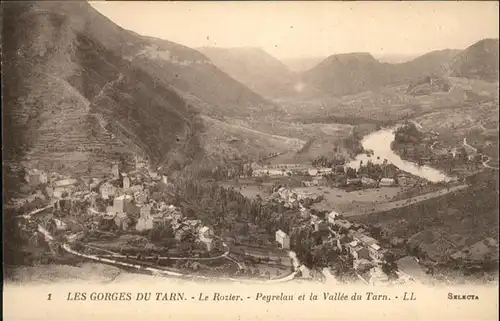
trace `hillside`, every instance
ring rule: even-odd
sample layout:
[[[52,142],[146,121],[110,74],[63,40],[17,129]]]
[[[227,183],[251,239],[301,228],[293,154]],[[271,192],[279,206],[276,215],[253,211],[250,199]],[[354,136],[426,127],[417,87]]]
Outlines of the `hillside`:
[[[254,155],[260,158],[275,152],[279,153],[299,150],[305,142],[300,139],[270,134],[237,124],[223,122],[203,115],[203,119],[206,126],[201,136],[201,140],[206,149],[206,159],[203,161],[213,161],[225,156],[229,156],[232,158],[244,159]]]
[[[483,80],[493,82],[498,81],[499,60],[499,54],[498,50],[499,46],[499,39],[483,39],[467,48],[453,59],[448,66],[448,72],[450,76]]]
[[[335,95],[341,95],[359,92],[377,88],[389,82],[390,75],[387,71],[388,66],[380,63],[368,53],[351,53],[345,54],[332,55],[310,70],[302,74],[304,81],[327,93]]]
[[[251,115],[258,115],[281,114],[280,107],[270,102],[245,86],[246,84],[236,81],[214,64],[204,55],[192,49],[182,47],[183,51],[188,50],[189,55],[175,50],[178,45],[168,41],[149,37],[144,37],[148,42],[142,49],[131,54],[127,58],[142,69],[168,83],[181,93],[183,97],[190,102],[202,101],[202,106],[198,109],[205,114],[209,114],[216,117],[223,116],[245,117]]]
[[[186,142],[195,143],[191,123],[196,113],[166,84],[161,82],[123,58],[122,52],[138,44],[131,42],[135,36],[111,23],[85,3],[36,2],[32,3],[5,3],[4,46],[4,74],[9,80],[4,87],[5,98],[4,125],[9,133],[14,133],[15,139],[5,141],[8,158],[16,156],[34,166],[44,169],[62,172],[97,174],[108,170],[111,161],[120,161],[131,165],[135,154],[146,156],[154,163],[161,161],[171,152],[183,146]]]
[[[239,48],[227,48],[203,47],[197,49],[204,54],[218,67],[232,77],[254,91],[263,96],[271,98],[282,97],[293,94],[297,76],[294,72],[290,71],[286,65],[260,48],[250,48],[245,47]]]
[[[427,76],[415,79],[416,80],[411,81],[406,93],[408,95],[414,96],[427,95],[438,92],[447,92],[452,88],[448,80],[444,78],[433,75],[431,76]]]
[[[367,91],[377,90],[385,86],[399,84],[407,83],[413,79],[437,73],[442,73],[442,66],[458,53],[456,50],[442,50],[428,53],[407,62],[395,64],[383,63],[377,60],[368,53],[353,53],[333,55],[327,58],[315,67],[303,73],[302,77],[305,83],[310,83],[324,92],[332,95],[339,96]]]
[[[164,40],[141,36],[121,28],[96,11],[87,2],[10,2],[4,4],[3,53],[3,72],[7,81],[4,86],[4,131],[12,135],[3,141],[6,162],[28,165],[63,173],[97,175],[108,172],[111,161],[120,161],[127,165],[133,165],[135,155],[147,156],[152,164],[167,164],[179,168],[204,155],[204,148],[198,140],[204,126],[199,112],[221,118],[229,116],[240,117],[264,113],[268,115],[279,109],[217,68],[202,54],[189,48]]]

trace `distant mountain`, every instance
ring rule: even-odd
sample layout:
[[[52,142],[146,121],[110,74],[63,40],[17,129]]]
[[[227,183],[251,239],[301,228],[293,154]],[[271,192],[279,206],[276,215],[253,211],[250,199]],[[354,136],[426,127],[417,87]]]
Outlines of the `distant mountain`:
[[[327,58],[315,67],[303,73],[302,76],[305,83],[309,83],[321,90],[327,93],[335,95],[344,95],[377,88],[390,82],[389,65],[380,63],[368,53],[350,53],[344,54],[333,55]]]
[[[427,76],[433,74],[443,74],[443,66],[450,62],[455,57],[461,52],[461,50],[453,49],[446,49],[429,52],[404,63],[394,64],[394,72],[398,74],[401,78],[412,79]]]
[[[201,112],[215,116],[243,116],[280,113],[280,108],[250,89],[244,84],[237,81],[221,69],[202,53],[194,50],[168,41],[155,38],[143,37],[147,42],[140,50],[132,52],[127,58],[149,73],[167,82],[181,93],[181,95],[191,103],[196,104],[201,101]]]
[[[453,59],[449,64],[448,68],[448,72],[450,76],[483,80],[493,82],[498,81],[499,61],[499,39],[484,39],[467,48]]]
[[[374,58],[370,53],[353,53],[332,55],[310,70],[302,73],[302,78],[305,83],[309,83],[326,93],[339,96],[377,89],[392,84],[400,84],[407,83],[413,79],[433,74],[442,73],[443,68],[443,64],[447,62],[459,52],[455,50],[442,50],[428,53],[424,55],[407,62],[396,64],[382,63]]]
[[[400,54],[382,54],[380,55],[374,55],[375,58],[379,61],[383,63],[390,63],[394,64],[399,63],[403,63],[411,60],[414,59],[420,55]]]
[[[305,57],[303,58],[293,58],[283,59],[282,62],[291,70],[297,72],[303,72],[313,68],[323,60],[324,60],[324,57]]]
[[[288,67],[280,61],[263,50],[259,48],[244,47],[238,48],[227,48],[204,47],[196,49],[204,54],[218,67],[232,77],[257,93],[265,97],[273,98],[286,96],[294,93],[294,87],[297,76],[294,72],[290,71]]]
[[[10,134],[4,140],[4,159],[9,162],[24,162],[42,169],[74,174],[83,173],[92,175],[109,171],[110,163],[116,160],[132,166],[135,156],[147,157],[153,165],[164,164],[177,168],[203,156],[205,147],[201,145],[200,135],[204,132],[203,114],[218,118],[281,113],[279,108],[232,78],[212,64],[207,57],[196,51],[169,41],[142,36],[123,29],[102,15],[85,2],[40,2],[8,2],[4,4],[3,53],[4,97],[3,115],[5,132]]]

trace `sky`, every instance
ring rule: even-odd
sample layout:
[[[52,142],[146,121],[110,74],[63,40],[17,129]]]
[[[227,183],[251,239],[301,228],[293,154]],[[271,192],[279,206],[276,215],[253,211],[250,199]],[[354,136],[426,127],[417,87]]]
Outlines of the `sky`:
[[[284,59],[289,58],[323,57],[333,54],[353,52],[369,52],[376,56],[393,55],[415,55],[442,49],[462,49],[484,38],[499,38],[498,5],[497,1],[473,2],[438,1],[434,2],[320,2],[311,1],[283,2],[204,2],[101,2],[90,2],[93,7],[123,28],[145,35],[165,39],[194,48],[205,46],[226,47],[259,47],[278,58]]]

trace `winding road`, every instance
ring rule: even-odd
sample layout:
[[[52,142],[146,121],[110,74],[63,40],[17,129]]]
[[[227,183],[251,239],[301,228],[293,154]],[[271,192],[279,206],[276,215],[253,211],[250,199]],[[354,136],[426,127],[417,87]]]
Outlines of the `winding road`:
[[[488,164],[491,160],[492,159],[488,156],[486,155],[484,156],[488,158],[482,162],[482,165],[487,168],[498,170],[499,169],[498,167],[494,167]],[[476,148],[472,146],[467,143],[467,138],[464,138],[462,144],[466,147],[472,150],[476,153],[478,152]]]
[[[146,259],[165,259],[180,260],[203,261],[215,260],[223,258],[226,258],[234,262],[236,262],[232,259],[230,259],[226,256],[228,256],[230,252],[229,247],[228,246],[224,244],[226,251],[222,254],[216,256],[210,257],[181,257],[159,256],[146,256],[141,258]],[[134,256],[129,256],[116,253],[96,247],[91,246],[87,246],[90,248],[104,251],[111,254],[105,255],[99,255],[99,257],[104,257],[125,258],[129,258]]]
[[[299,271],[300,264],[294,252],[289,252],[289,256],[293,259],[295,270],[290,274],[277,279],[263,280],[240,279],[227,277],[208,277],[201,275],[184,274],[173,271],[166,270],[143,266],[143,265],[127,263],[107,258],[110,257],[127,258],[125,256],[118,254],[99,256],[81,253],[72,249],[68,243],[61,243],[61,248],[68,253],[80,257],[106,264],[110,264],[127,268],[132,268],[143,271],[149,272],[157,276],[170,276],[186,278],[210,280],[216,279],[236,282],[255,283],[267,284],[268,283],[280,283],[293,280]],[[224,243],[223,245],[227,248],[226,252],[216,257],[206,258],[178,258],[176,259],[203,260],[211,260],[219,258],[225,258],[237,264],[240,269],[244,267],[242,265],[228,256],[230,252],[229,247]],[[56,241],[49,231],[40,224],[38,224],[38,231],[42,233],[48,242],[56,242]],[[35,210],[22,216],[31,221],[32,216],[45,210],[53,206],[54,205],[48,205],[50,206]],[[173,259],[170,257],[164,257],[167,258]]]

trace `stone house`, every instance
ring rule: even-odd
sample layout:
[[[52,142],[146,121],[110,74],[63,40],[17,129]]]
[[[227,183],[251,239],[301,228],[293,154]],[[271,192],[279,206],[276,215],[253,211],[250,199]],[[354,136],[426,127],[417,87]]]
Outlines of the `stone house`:
[[[25,179],[28,184],[34,186],[42,184],[46,184],[48,181],[48,176],[46,172],[40,170],[34,169],[27,172],[25,176]]]
[[[204,226],[200,228],[198,233],[199,233],[200,238],[211,238],[213,235],[213,230],[211,228],[207,226]]]
[[[137,222],[136,226],[136,230],[139,231],[144,231],[153,229],[154,225],[154,219],[152,216],[152,207],[149,205],[140,208],[140,216]]]
[[[121,213],[117,213],[114,218],[114,221],[116,225],[119,229],[126,230],[128,230],[130,223],[130,219],[129,219],[127,214],[122,212]]]
[[[111,198],[115,196],[117,192],[117,188],[110,183],[109,182],[105,182],[107,183],[102,184],[99,190],[100,190],[101,197],[106,200]]]
[[[275,239],[277,240],[275,241],[279,243],[279,244],[282,249],[289,249],[290,247],[290,238],[286,233],[281,230],[276,231]]]
[[[115,179],[119,179],[120,177],[120,170],[119,165],[118,163],[114,163],[113,165],[112,163],[112,168],[111,170],[112,174]]]
[[[371,259],[369,250],[357,241],[355,240],[346,245],[351,256],[356,260],[365,259],[369,260]]]
[[[138,212],[137,208],[133,203],[133,197],[129,195],[123,195],[114,198],[113,204],[114,212],[117,213],[124,213],[131,214],[136,213]]]
[[[335,211],[331,211],[328,215],[327,213],[327,220],[329,224],[334,225],[335,225],[335,221],[340,215],[339,213]]]
[[[131,181],[129,176],[125,174],[123,174],[122,182],[124,190],[125,189],[129,189],[131,185]]]
[[[379,183],[379,186],[383,186],[387,187],[390,186],[394,186],[396,183],[395,179],[391,178],[382,178]]]

